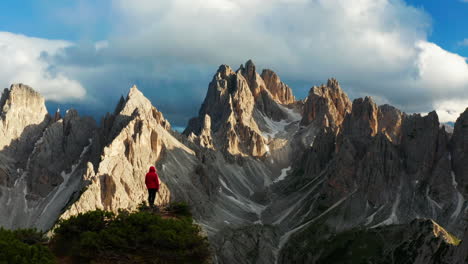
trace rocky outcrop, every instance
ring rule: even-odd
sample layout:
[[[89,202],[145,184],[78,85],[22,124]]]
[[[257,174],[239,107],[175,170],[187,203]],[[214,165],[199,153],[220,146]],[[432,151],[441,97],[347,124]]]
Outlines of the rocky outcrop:
[[[211,127],[214,147],[233,155],[244,155],[263,156],[267,151],[266,145],[254,117],[254,111],[256,108],[256,97],[260,97],[265,90],[265,85],[262,79],[255,70],[255,66],[250,60],[244,69],[243,65],[236,73],[229,66],[221,65],[209,86],[206,98],[199,112],[199,116],[191,120],[184,134],[189,135],[192,133],[201,139],[198,141],[206,146],[206,141],[201,138],[207,136],[208,131],[204,130],[205,135],[202,135],[206,121],[205,117],[209,116],[211,120]]]
[[[211,124],[211,119],[209,115],[205,115],[203,126],[199,138],[199,145],[205,148],[213,149],[214,148],[212,135]]]
[[[468,198],[468,108],[465,112],[460,115],[456,122],[451,142],[452,152],[452,162],[455,180],[458,182],[457,189],[464,195],[464,197]]]
[[[30,199],[37,199],[45,197],[55,188],[64,182],[67,174],[73,170],[73,164],[77,163],[84,149],[92,143],[96,127],[95,121],[89,117],[80,117],[75,110],[71,109],[66,113],[64,118],[57,121],[48,127],[43,134],[40,140],[35,143],[35,147],[29,158],[27,170],[29,175],[27,179]]]
[[[325,236],[321,239],[304,243],[304,239],[307,235],[316,234],[310,229],[297,235],[293,240],[287,251],[283,252],[280,262],[285,263],[393,263],[416,263],[420,264],[433,263],[464,263],[464,261],[460,262],[445,262],[444,255],[457,246],[460,241],[431,219],[418,219],[404,225],[393,225],[371,229],[357,228],[330,236]]]
[[[351,114],[346,116],[343,126],[343,134],[351,137],[354,139],[366,138],[371,137],[376,135],[378,131],[378,107],[369,96],[364,98],[360,98],[353,101],[352,110]]]
[[[163,116],[137,88],[133,86],[124,102],[117,105],[117,115],[108,117],[107,125],[112,127],[100,132],[112,134],[100,136],[111,141],[103,147],[96,171],[90,164],[86,174],[85,190],[80,196],[62,216],[65,218],[78,213],[98,209],[116,211],[120,208],[133,209],[146,198],[146,188],[144,184],[144,177],[150,165],[155,165],[164,148],[180,147],[191,153],[191,151],[175,140],[169,132],[170,125]],[[171,194],[163,182],[159,193],[158,204],[168,203]]]
[[[13,87],[5,92],[0,100],[2,122],[0,129],[5,144],[0,156],[0,225],[11,228],[22,227],[36,227],[47,231],[57,219],[96,209],[110,210],[133,209],[146,199],[144,176],[150,166],[156,166],[162,183],[157,200],[159,206],[175,200],[190,203],[195,219],[203,228],[212,243],[217,263],[280,263],[329,261],[327,249],[345,250],[333,256],[361,256],[352,242],[370,238],[369,248],[377,244],[384,253],[380,259],[365,259],[373,263],[387,258],[403,256],[417,263],[432,263],[431,249],[444,258],[450,253],[461,260],[467,256],[443,247],[444,243],[454,238],[442,226],[456,235],[462,234],[465,227],[466,193],[466,113],[457,120],[453,136],[440,126],[436,112],[426,115],[407,115],[388,105],[377,106],[370,97],[356,99],[352,104],[336,80],[330,79],[326,85],[312,88],[306,101],[295,101],[290,89],[271,70],[265,70],[259,75],[254,64],[250,61],[236,71],[225,65],[220,66],[209,86],[198,116],[190,121],[184,136],[172,131],[168,121],[135,86],[117,104],[113,113],[108,113],[97,128],[93,120],[69,109],[63,117],[58,111],[52,119],[45,110],[42,97],[25,86]],[[351,243],[341,244],[341,236],[352,236]],[[381,234],[385,234],[387,244],[381,245]],[[417,220],[416,218],[430,218],[438,222]],[[34,113],[26,109],[30,105]]]
[[[223,243],[214,245],[218,253],[216,254],[221,257],[217,262],[224,263],[231,263],[234,259],[237,263],[244,264],[253,263],[264,264],[275,263],[275,258],[274,253],[271,249],[275,246],[278,235],[276,230],[272,227],[259,225],[253,225],[242,228],[234,229],[228,227],[222,231],[222,235]],[[241,252],[247,252],[246,253],[239,254]]]
[[[466,206],[464,197],[457,188],[459,179],[452,173],[450,143],[450,136],[439,125],[437,114],[433,112],[426,116],[416,115],[408,116],[389,106],[377,107],[370,98],[354,100],[351,114],[346,115],[341,131],[336,135],[326,131],[318,135],[311,149],[304,154],[303,161],[299,163],[296,173],[302,171],[304,175],[295,179],[291,179],[289,185],[283,188],[287,198],[283,201],[291,200],[291,204],[308,199],[310,206],[304,219],[309,219],[298,224],[286,216],[279,226],[294,230],[284,235],[283,242],[294,233],[301,233],[311,228],[318,234],[317,225],[323,226],[327,230],[324,236],[330,232],[339,233],[357,226],[365,226],[373,228],[395,224],[406,224],[417,218],[423,217],[432,218],[459,236],[465,225],[461,220],[464,216],[463,210]],[[423,263],[432,257],[427,250],[416,263]],[[305,190],[295,186],[309,186]],[[317,235],[310,240],[318,240]],[[306,263],[318,256],[314,255]],[[316,193],[309,191],[311,187]],[[298,196],[297,191],[303,193]]]
[[[49,123],[51,119],[46,109],[44,98],[30,87],[22,84],[13,84],[9,89],[5,89],[0,100],[1,119],[0,128],[0,152],[13,158],[18,163],[13,166],[24,168],[26,164],[28,154],[32,151],[34,144],[41,135],[43,131]]]
[[[426,174],[433,170],[435,163],[440,157],[440,155],[446,154],[447,149],[447,145],[438,146],[439,130],[440,132],[438,117],[435,111],[424,117],[417,114],[405,118],[402,125],[402,130],[401,147],[408,174]],[[421,178],[421,176],[417,176],[417,180]],[[437,158],[438,151],[440,153]]]
[[[382,133],[392,142],[396,144],[400,144],[401,128],[402,122],[405,116],[401,111],[392,106],[386,104],[386,105],[379,106],[378,113],[378,131]]]
[[[243,76],[246,80],[249,87],[251,91],[253,96],[256,97],[263,91],[266,89],[266,85],[264,81],[261,77],[256,71],[256,67],[252,61],[253,60],[248,60],[245,65],[245,68],[242,64],[237,72],[243,75]]]
[[[440,262],[445,264],[456,263],[460,263],[460,264],[468,262],[468,229],[466,229],[463,236],[461,237],[461,241],[458,247],[451,248],[443,254],[443,261]]]
[[[329,127],[336,129],[341,125],[347,113],[351,112],[351,103],[347,95],[344,93],[336,79],[329,79],[326,85],[312,87],[307,98],[306,99],[304,104],[303,117],[301,121],[301,125],[306,126],[312,123],[320,126]]]
[[[27,85],[13,85],[3,93],[1,101],[2,109],[2,118],[1,129],[3,144],[7,144],[0,152],[2,158],[1,167],[0,183],[4,183],[0,187],[0,210],[5,213],[0,215],[0,225],[11,228],[34,226],[41,229],[47,229],[58,218],[61,211],[75,193],[79,191],[79,186],[83,172],[84,160],[88,159],[88,152],[96,127],[95,121],[87,117],[79,117],[75,110],[68,110],[63,120],[58,112],[53,120],[46,111],[44,98]]]
[[[296,100],[293,94],[291,89],[286,84],[281,81],[279,77],[276,73],[269,69],[264,69],[261,74],[261,77],[264,81],[266,88],[270,93],[275,101],[281,104],[287,105],[295,102]]]

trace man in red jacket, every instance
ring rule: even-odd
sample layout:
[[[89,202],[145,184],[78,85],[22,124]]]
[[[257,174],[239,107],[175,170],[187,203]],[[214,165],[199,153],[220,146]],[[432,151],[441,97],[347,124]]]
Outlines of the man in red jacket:
[[[149,197],[148,195],[149,206],[152,207],[154,206],[154,202],[156,197],[156,194],[159,190],[159,179],[158,175],[154,166],[151,166],[148,173],[146,175],[145,180],[146,188],[147,186]]]

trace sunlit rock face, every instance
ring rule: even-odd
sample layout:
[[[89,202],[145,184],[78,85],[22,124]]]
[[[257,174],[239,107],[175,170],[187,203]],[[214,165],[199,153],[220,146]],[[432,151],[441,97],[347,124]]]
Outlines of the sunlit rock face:
[[[284,83],[280,79],[278,75],[273,71],[268,69],[264,69],[261,74],[261,77],[264,81],[266,88],[271,94],[274,100],[279,103],[285,105],[295,103],[296,100],[293,94],[291,89]]]
[[[359,98],[351,102],[337,81],[331,78],[325,85],[312,87],[306,99],[296,100],[290,88],[271,70],[264,70],[259,74],[253,62],[249,61],[235,71],[227,65],[221,65],[208,86],[206,97],[196,117],[191,119],[183,135],[173,131],[168,121],[135,86],[117,104],[114,112],[104,115],[98,127],[92,118],[80,116],[73,108],[65,113],[55,112],[53,119],[45,109],[43,98],[26,85],[15,85],[3,92],[1,100],[0,155],[0,225],[8,228],[35,227],[48,231],[58,219],[95,209],[114,211],[125,209],[132,210],[148,198],[144,178],[150,166],[156,166],[162,183],[156,202],[159,207],[175,200],[190,203],[195,220],[207,235],[212,245],[216,263],[288,263],[294,260],[312,264],[324,255],[307,252],[318,241],[325,241],[333,234],[341,234],[358,227],[366,232],[385,229],[392,243],[405,226],[424,243],[429,242],[416,256],[420,263],[430,259],[428,248],[442,249],[439,260],[444,261],[450,255],[458,260],[467,257],[458,249],[440,246],[448,235],[442,227],[461,237],[466,227],[467,196],[466,151],[468,114],[464,113],[456,122],[453,134],[441,127],[436,113],[408,115],[389,105],[378,106],[370,97]],[[434,219],[421,221],[415,219]]]
[[[263,135],[258,123],[259,115],[273,121],[281,121],[289,118],[288,114],[281,106],[294,103],[295,99],[290,88],[280,81],[279,77],[270,70],[265,70],[259,75],[253,62],[249,60],[244,68],[243,64],[235,73],[228,65],[221,65],[209,86],[206,97],[199,112],[199,116],[191,120],[184,134],[188,136],[192,133],[197,136],[206,138],[200,141],[208,147],[218,149],[230,155],[253,156],[260,157],[265,155],[268,151],[267,140]],[[210,124],[213,140],[209,139],[207,128],[206,115],[210,118]]]
[[[1,101],[2,111],[2,121],[0,125],[1,137],[3,148],[0,152],[0,206],[2,213],[0,217],[0,225],[10,228],[27,227],[32,226],[46,230],[56,220],[74,192],[78,191],[83,171],[83,164],[87,157],[92,138],[96,128],[95,121],[90,118],[80,117],[75,110],[68,110],[63,119],[56,113],[56,119],[52,119],[46,111],[45,101],[42,96],[26,85],[18,84],[3,92]]]
[[[156,164],[164,147],[169,149],[177,147],[185,148],[188,152],[192,152],[187,149],[174,138],[169,131],[170,126],[161,113],[154,108],[146,97],[134,86],[130,91],[124,103],[119,106],[120,111],[107,119],[105,123],[110,126],[109,133],[114,133],[111,140],[103,144],[103,148],[95,170],[89,163],[84,184],[85,190],[80,196],[62,216],[64,217],[85,211],[98,209],[116,211],[120,208],[133,209],[140,203],[146,200],[146,188],[144,182],[144,176],[147,172],[150,165]],[[171,193],[163,182],[158,195],[158,204],[168,203]],[[103,138],[110,138],[110,135],[98,135]]]
[[[17,167],[24,167],[26,162],[28,153],[32,151],[35,142],[41,136],[42,132],[49,123],[50,119],[45,106],[44,98],[27,85],[19,84],[13,84],[10,88],[3,91],[0,101],[1,120],[0,127],[0,145],[1,153],[13,158],[18,162]]]
[[[313,122],[318,125],[321,126],[337,128],[341,125],[347,113],[351,112],[351,102],[346,94],[344,93],[336,79],[329,79],[326,85],[312,87],[307,98],[306,99],[304,105],[304,113],[301,121],[301,125],[308,125]]]

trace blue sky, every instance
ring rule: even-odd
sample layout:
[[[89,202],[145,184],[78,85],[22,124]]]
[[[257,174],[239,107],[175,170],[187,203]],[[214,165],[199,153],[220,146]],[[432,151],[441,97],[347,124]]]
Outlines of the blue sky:
[[[351,98],[372,95],[378,103],[390,103],[409,113],[437,110],[442,121],[453,121],[468,105],[468,66],[464,57],[468,57],[468,2],[455,0],[270,0],[266,6],[264,0],[183,0],[164,1],[142,0],[67,0],[63,1],[27,0],[23,1],[3,0],[0,4],[2,15],[0,26],[0,61],[9,61],[0,66],[0,82],[5,88],[14,81],[29,84],[48,98],[48,109],[75,107],[82,113],[99,117],[112,110],[120,95],[124,94],[135,83],[173,125],[183,127],[191,116],[196,115],[214,73],[220,64],[229,64],[234,68],[252,58],[259,68],[272,68],[292,88],[296,96],[302,98],[306,96],[311,86],[323,83],[330,77],[336,77]]]
[[[460,46],[459,42],[467,38],[468,32],[468,1],[464,2],[461,0],[407,0],[408,3],[425,11],[430,14],[432,22],[432,28],[431,33],[429,36],[429,40],[436,43],[440,46],[449,51],[456,52],[465,57],[468,57],[468,46]]]
[[[23,34],[34,37],[38,37],[50,39],[58,39],[74,41],[85,40],[99,40],[105,38],[111,28],[108,23],[112,14],[107,12],[97,13],[100,10],[104,10],[108,9],[109,1],[95,1],[91,7],[78,4],[83,1],[65,0],[24,0],[20,1],[10,0],[4,0],[0,2],[0,9],[2,12],[2,22],[0,26],[0,30]]]

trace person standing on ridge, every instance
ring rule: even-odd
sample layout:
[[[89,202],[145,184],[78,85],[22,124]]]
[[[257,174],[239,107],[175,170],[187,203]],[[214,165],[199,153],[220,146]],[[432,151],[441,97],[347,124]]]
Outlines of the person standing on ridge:
[[[150,207],[154,207],[155,197],[156,199],[156,194],[159,190],[159,186],[160,184],[158,175],[154,166],[151,166],[148,173],[146,174],[145,181],[146,186],[148,190],[148,199],[149,205]]]

